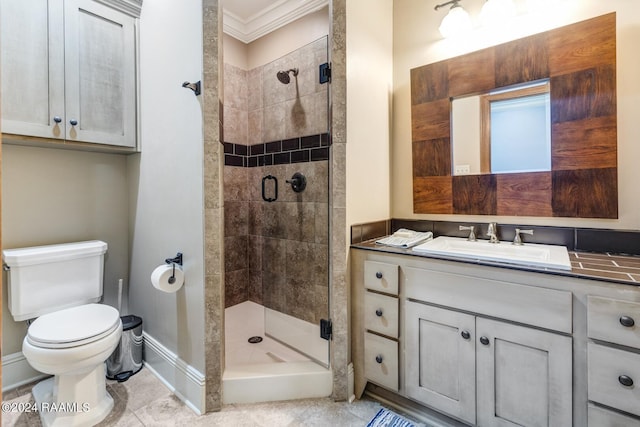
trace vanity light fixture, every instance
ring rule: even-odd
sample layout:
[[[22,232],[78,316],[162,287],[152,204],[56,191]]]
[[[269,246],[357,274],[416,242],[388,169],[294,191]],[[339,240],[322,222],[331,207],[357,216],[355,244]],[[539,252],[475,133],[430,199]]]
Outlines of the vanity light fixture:
[[[459,5],[460,0],[452,0],[435,6],[435,11],[445,6],[451,5],[449,12],[444,18],[439,28],[439,30],[443,37],[447,38],[464,34],[472,29],[472,24],[468,12],[463,7]]]
[[[509,22],[516,14],[516,9],[513,0],[487,0],[481,9],[480,18],[481,23],[485,26],[499,26]]]

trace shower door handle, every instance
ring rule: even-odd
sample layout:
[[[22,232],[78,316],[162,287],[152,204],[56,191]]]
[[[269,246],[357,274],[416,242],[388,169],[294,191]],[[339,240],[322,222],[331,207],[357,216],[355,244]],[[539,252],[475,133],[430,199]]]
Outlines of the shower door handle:
[[[273,202],[277,200],[278,194],[278,182],[276,177],[271,175],[268,175],[262,178],[262,196],[263,200],[269,202]],[[269,197],[267,197],[266,192],[266,181],[268,181],[269,180],[273,180],[274,182],[274,196],[273,198]]]

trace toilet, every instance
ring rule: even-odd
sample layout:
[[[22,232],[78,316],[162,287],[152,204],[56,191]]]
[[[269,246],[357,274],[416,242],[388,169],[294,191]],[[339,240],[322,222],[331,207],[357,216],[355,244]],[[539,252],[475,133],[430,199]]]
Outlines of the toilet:
[[[37,384],[32,390],[44,426],[92,426],[103,420],[111,411],[114,405],[113,399],[106,390],[105,362],[118,345],[122,334],[122,325],[118,310],[110,306],[96,303],[102,298],[104,256],[108,245],[101,241],[82,242],[3,250],[3,260],[8,280],[8,307],[15,321],[36,319],[29,325],[22,349],[25,358],[34,369],[54,376]]]

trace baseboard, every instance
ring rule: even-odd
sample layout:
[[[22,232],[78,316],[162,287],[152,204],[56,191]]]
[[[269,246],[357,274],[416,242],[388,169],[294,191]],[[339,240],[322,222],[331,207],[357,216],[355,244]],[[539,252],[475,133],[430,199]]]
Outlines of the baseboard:
[[[204,375],[181,359],[174,353],[165,347],[157,340],[145,332],[143,332],[144,340],[145,367],[149,369],[177,396],[189,407],[195,412],[200,415],[205,414],[205,379]]]
[[[24,356],[22,352],[10,354],[2,357],[2,392],[5,393],[23,385],[39,380],[48,376],[32,368]]]

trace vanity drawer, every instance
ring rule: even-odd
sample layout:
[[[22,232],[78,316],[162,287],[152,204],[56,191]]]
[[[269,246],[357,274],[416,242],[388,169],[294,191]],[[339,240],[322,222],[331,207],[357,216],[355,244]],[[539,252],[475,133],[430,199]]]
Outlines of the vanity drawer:
[[[398,338],[398,323],[399,315],[397,298],[370,292],[366,292],[364,299],[365,310],[364,315],[365,327],[370,330],[393,338]]]
[[[622,414],[589,404],[588,409],[588,427],[640,427],[640,420]]]
[[[571,334],[573,327],[572,312],[573,296],[571,292],[552,289],[535,286],[518,284],[439,271],[409,267],[403,268],[405,292],[407,298],[485,315]]]
[[[366,288],[390,294],[397,295],[398,293],[398,276],[399,266],[395,264],[391,264],[372,261],[365,261],[364,270],[364,284]]]
[[[631,347],[640,348],[640,303],[593,296],[588,296],[588,334],[589,338],[610,342]]]
[[[640,354],[630,352],[604,346],[589,342],[588,347],[588,396],[589,400],[599,403],[636,415],[640,416]],[[634,383],[627,385],[622,385],[625,379]]]
[[[365,377],[369,380],[381,386],[394,391],[398,391],[399,387],[398,354],[398,344],[395,340],[388,339],[369,333],[365,333],[364,354],[365,359],[364,364]]]

